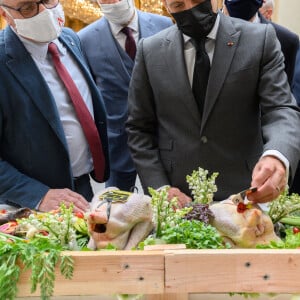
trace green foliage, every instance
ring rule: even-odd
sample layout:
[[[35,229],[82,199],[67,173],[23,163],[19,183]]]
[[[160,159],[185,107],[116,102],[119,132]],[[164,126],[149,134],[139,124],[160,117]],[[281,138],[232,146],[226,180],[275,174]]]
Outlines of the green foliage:
[[[266,245],[257,245],[256,248],[263,249],[295,249],[300,247],[300,233],[296,234],[294,234],[292,228],[287,228],[285,231],[286,234],[285,239],[277,242],[273,241]]]
[[[31,283],[31,291],[32,293],[36,291],[38,286],[40,286],[41,295],[41,299],[47,300],[53,293],[55,278],[55,269],[60,257],[61,251],[66,249],[56,242],[56,240],[52,240],[46,237],[37,237],[30,240],[23,239],[2,233],[0,233],[0,299],[15,299],[17,292],[17,284],[21,271],[20,265],[24,265],[24,270],[31,269],[31,275],[30,279]],[[69,257],[65,256],[60,258],[60,267],[62,275],[69,279],[72,279],[73,269],[73,260]]]
[[[186,175],[186,180],[189,185],[189,189],[190,189],[193,196],[194,203],[208,204],[212,202],[214,193],[217,191],[217,187],[215,183],[215,181],[219,173],[212,173],[210,177],[208,174],[208,171],[203,169],[199,167],[198,170],[194,170],[191,175]]]
[[[234,292],[228,294],[232,297],[236,295],[238,295],[242,296],[246,299],[253,298],[251,299],[260,297],[260,294],[258,293],[232,293]]]
[[[18,229],[16,234],[26,238],[30,239],[37,236],[42,238],[45,231],[48,238],[65,247],[70,250],[78,250],[86,244],[88,240],[87,230],[86,225],[84,226],[85,221],[82,219],[76,217],[73,213],[73,205],[67,208],[63,202],[60,206],[59,211],[55,212],[39,213],[32,213],[29,217],[18,220]],[[77,244],[77,238],[80,241]]]
[[[183,219],[174,227],[168,226],[162,233],[162,238],[166,243],[173,244],[185,244],[187,248],[192,249],[213,249],[224,248],[221,237],[217,231],[215,227],[206,224],[200,221],[194,220],[189,220]]]
[[[156,226],[156,230],[154,234],[146,238],[143,242],[139,244],[138,248],[143,249],[145,245],[150,245],[160,243],[179,244],[186,244],[187,248],[197,249],[208,248],[213,249],[220,248],[224,248],[221,237],[217,231],[213,226],[197,220],[187,220],[183,217],[192,210],[192,207],[186,207],[178,210],[177,199],[175,198],[168,200],[168,188],[166,187],[158,191],[151,188],[148,189],[152,197],[153,221]]]
[[[192,208],[188,208],[178,209],[177,198],[174,198],[168,201],[168,191],[169,187],[165,187],[159,190],[152,189],[154,188],[149,188],[149,192],[152,197],[151,202],[153,213],[153,221],[156,227],[156,238],[160,238],[162,236],[162,232],[169,226],[174,226],[178,223],[180,223],[182,219]]]
[[[268,213],[272,220],[274,224],[278,222],[283,218],[296,212],[300,211],[300,196],[297,194],[293,194],[289,195],[287,188],[278,198],[271,202],[269,207],[269,211]]]

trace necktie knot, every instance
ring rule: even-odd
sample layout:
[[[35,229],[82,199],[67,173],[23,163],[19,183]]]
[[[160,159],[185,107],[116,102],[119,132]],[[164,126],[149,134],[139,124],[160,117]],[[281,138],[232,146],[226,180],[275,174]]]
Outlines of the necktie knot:
[[[191,39],[192,44],[193,44],[196,49],[197,53],[199,51],[204,52],[202,51],[206,52],[205,47],[206,38],[201,38],[203,39]]]
[[[132,29],[128,27],[124,27],[121,31],[127,36],[133,35],[132,34]]]
[[[127,53],[131,58],[133,60],[134,60],[136,52],[136,44],[132,33],[132,29],[128,27],[124,27],[121,31],[122,32],[126,35],[125,48],[125,49]]]
[[[50,44],[49,42],[48,49],[49,53],[53,56],[59,57],[59,52],[56,44],[52,42]]]

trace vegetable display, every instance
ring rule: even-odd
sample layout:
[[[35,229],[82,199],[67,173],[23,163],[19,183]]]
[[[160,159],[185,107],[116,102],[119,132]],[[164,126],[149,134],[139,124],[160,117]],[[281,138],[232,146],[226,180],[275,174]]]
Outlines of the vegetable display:
[[[71,257],[63,254],[64,250],[88,250],[87,245],[91,238],[88,228],[87,214],[79,213],[73,213],[73,206],[67,207],[62,203],[58,210],[45,213],[40,213],[23,209],[21,215],[17,213],[9,213],[4,210],[0,211],[0,255],[0,299],[14,299],[17,294],[17,282],[22,271],[31,270],[31,293],[35,292],[39,288],[42,299],[48,300],[53,293],[55,278],[55,269],[58,265],[61,273],[66,279],[72,279],[74,265]],[[178,207],[176,198],[168,200],[168,186],[158,190],[148,188],[151,196],[152,221],[155,226],[154,231],[139,243],[137,249],[143,249],[145,245],[161,244],[185,244],[188,249],[224,249],[232,246],[214,225],[217,209],[212,210],[213,195],[218,190],[215,183],[218,173],[209,174],[207,170],[199,168],[186,177],[194,200],[189,206],[182,208]],[[285,190],[279,197],[270,204],[268,213],[275,227],[280,226],[283,240],[276,240],[263,244],[258,244],[256,248],[267,249],[265,248],[280,249],[287,248],[294,249],[300,247],[300,196],[296,194],[289,195]],[[250,211],[255,207],[250,203],[241,203],[235,207],[235,212],[239,218],[250,215]],[[256,227],[256,235],[261,234],[262,229],[260,223]],[[109,244],[106,250],[116,250],[115,245]]]

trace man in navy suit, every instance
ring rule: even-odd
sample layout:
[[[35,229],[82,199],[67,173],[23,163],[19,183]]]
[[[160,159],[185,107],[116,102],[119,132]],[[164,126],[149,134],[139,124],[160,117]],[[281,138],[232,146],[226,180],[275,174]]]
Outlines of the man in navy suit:
[[[293,82],[292,89],[293,94],[296,99],[298,106],[300,106],[300,49],[299,47],[297,54],[295,67],[294,78]],[[292,186],[290,188],[290,192],[292,193],[296,193],[300,194],[300,164],[299,164],[294,178]]]
[[[134,63],[134,53],[131,58],[126,52],[126,34],[121,30],[125,27],[129,27],[136,46],[139,39],[150,36],[172,25],[171,19],[166,17],[140,11],[135,8],[133,0],[99,0],[99,4],[104,15],[101,19],[86,27],[79,32],[79,35],[91,69],[97,85],[103,96],[108,118],[108,130],[110,165],[111,168],[109,180],[106,182],[106,186],[115,186],[123,190],[129,190],[135,186],[136,176],[136,171],[127,144],[127,135],[125,131],[125,122],[127,118],[127,106],[128,88]]]
[[[291,87],[293,78],[295,65],[296,56],[299,45],[299,37],[294,33],[282,26],[268,20],[267,20],[258,12],[261,7],[263,3],[263,0],[224,0],[225,8],[225,12],[227,11],[230,16],[243,19],[249,21],[256,23],[261,23],[265,24],[270,23],[274,28],[278,39],[281,45],[281,49],[283,53],[285,61],[285,70],[288,77],[288,81]]]
[[[5,18],[8,25],[0,34],[0,167],[0,206],[27,207],[43,211],[47,211],[58,208],[62,200],[68,207],[73,202],[75,211],[84,211],[89,207],[88,202],[93,196],[89,174],[93,174],[94,167],[90,148],[67,91],[56,71],[48,49],[49,43],[54,43],[58,50],[60,59],[72,77],[90,114],[93,118],[102,143],[105,164],[101,166],[102,182],[107,179],[109,172],[105,111],[102,98],[88,69],[81,50],[78,36],[71,29],[63,28],[64,22],[64,15],[62,7],[57,0],[38,1],[6,0],[0,0],[0,15]]]
[[[296,60],[294,75],[294,78],[292,87],[292,91],[296,99],[299,106],[300,106],[300,48],[298,48],[298,50]]]
[[[275,4],[274,5],[274,0],[263,0],[263,4],[260,8],[259,11],[262,16],[267,20],[271,21],[272,20],[272,16]]]

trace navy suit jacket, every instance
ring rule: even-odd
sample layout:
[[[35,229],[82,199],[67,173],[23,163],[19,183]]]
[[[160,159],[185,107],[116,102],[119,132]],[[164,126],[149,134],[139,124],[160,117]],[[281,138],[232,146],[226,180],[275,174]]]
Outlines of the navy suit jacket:
[[[297,101],[299,107],[300,105],[300,48],[298,48],[297,56],[296,61],[295,67],[294,78],[293,82],[292,89],[293,94]],[[293,183],[290,189],[291,194],[292,193],[296,193],[300,194],[300,164],[299,164],[294,178]]]
[[[294,75],[294,78],[292,87],[292,91],[296,99],[299,106],[300,106],[300,48],[298,48],[298,50],[296,60]]]
[[[74,185],[67,145],[64,133],[53,97],[48,86],[32,58],[20,40],[9,26],[4,30],[0,32],[0,158],[0,203],[10,204],[16,206],[34,208],[50,188],[68,188],[73,189]],[[107,163],[105,172],[106,180],[109,172],[106,125],[106,116],[102,98],[87,67],[82,54],[78,37],[72,30],[65,28],[59,39],[65,46],[78,64],[90,88],[93,101],[95,122],[100,134]]]
[[[269,21],[264,18],[259,14],[260,19],[262,24],[263,23],[271,23],[273,26],[275,30],[278,39],[281,45],[281,49],[284,55],[285,61],[285,70],[288,77],[288,80],[291,87],[293,79],[297,52],[299,47],[299,38],[297,35],[286,28],[282,26],[275,23]]]
[[[134,63],[115,39],[112,33],[107,18],[103,17],[101,19],[82,29],[78,34],[96,83],[103,97],[107,112],[110,165],[111,170],[122,172],[131,172],[135,170],[131,155],[127,146],[127,135],[125,131],[125,122],[127,119],[127,109],[128,88]],[[140,38],[148,37],[172,25],[171,19],[167,17],[140,11],[138,11],[138,17]]]

